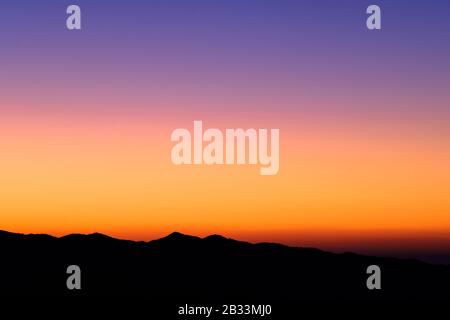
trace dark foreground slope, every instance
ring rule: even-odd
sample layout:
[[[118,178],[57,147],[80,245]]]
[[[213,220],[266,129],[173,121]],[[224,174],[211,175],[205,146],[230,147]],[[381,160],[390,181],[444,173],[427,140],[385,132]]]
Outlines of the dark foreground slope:
[[[314,249],[296,248],[273,244],[251,244],[215,236],[200,238],[174,233],[165,238],[149,242],[135,242],[114,239],[100,234],[84,235],[71,235],[60,238],[43,235],[24,235],[0,232],[0,295],[129,295],[146,296],[163,300],[178,299],[192,300],[197,299],[240,301],[244,300],[285,301],[326,300],[340,301],[349,299],[370,301],[387,300],[421,300],[450,299],[450,267],[430,265],[419,261],[371,257],[352,254],[333,254]],[[66,268],[70,265],[79,265],[82,273],[82,290],[69,291],[66,286]],[[366,268],[373,264],[380,266],[382,290],[368,290],[366,286]]]

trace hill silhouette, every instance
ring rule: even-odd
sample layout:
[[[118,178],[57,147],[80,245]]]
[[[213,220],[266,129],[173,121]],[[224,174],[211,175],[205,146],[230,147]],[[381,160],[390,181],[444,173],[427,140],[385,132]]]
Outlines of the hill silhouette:
[[[148,242],[139,242],[115,239],[98,233],[88,235],[72,234],[58,238],[47,235],[25,235],[0,231],[1,262],[0,267],[0,295],[33,295],[142,296],[163,299],[203,299],[220,301],[226,299],[257,299],[282,301],[327,300],[339,301],[346,300],[372,301],[449,299],[450,295],[450,266],[434,265],[415,260],[373,257],[349,253],[335,254],[311,248],[300,248],[271,243],[252,244],[214,235],[202,238],[174,232],[166,237]],[[71,290],[66,289],[66,268],[70,265],[79,265],[82,271],[82,290]],[[368,290],[366,286],[366,268],[374,264],[380,266],[382,290]]]

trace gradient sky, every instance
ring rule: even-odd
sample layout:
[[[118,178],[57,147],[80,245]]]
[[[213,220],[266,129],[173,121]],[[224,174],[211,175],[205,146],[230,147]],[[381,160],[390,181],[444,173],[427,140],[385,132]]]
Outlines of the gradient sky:
[[[420,250],[427,252],[450,250],[450,1],[404,1],[194,0],[108,1],[108,5],[95,1],[44,1],[16,0],[1,4],[0,15],[0,229],[21,232],[60,234],[97,231],[124,238],[149,240],[175,230],[198,235],[217,233],[249,241],[274,241],[339,250]],[[176,128],[192,128],[192,120],[203,120],[205,128],[280,128],[280,173],[274,177],[259,176],[259,166],[174,166],[170,159],[170,133]],[[69,31],[65,28],[66,6],[75,3],[82,8],[82,31]],[[365,25],[367,5],[377,3],[382,9],[382,31],[368,31]]]

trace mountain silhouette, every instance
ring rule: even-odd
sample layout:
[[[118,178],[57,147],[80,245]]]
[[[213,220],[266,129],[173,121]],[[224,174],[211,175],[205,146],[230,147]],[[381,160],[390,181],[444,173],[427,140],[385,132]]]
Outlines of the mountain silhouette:
[[[215,235],[202,238],[174,232],[166,237],[148,242],[121,240],[97,233],[87,235],[73,234],[58,238],[54,236],[34,234],[26,235],[0,231],[1,262],[0,267],[0,295],[41,295],[132,296],[142,296],[163,299],[198,299],[219,301],[228,299],[292,301],[337,301],[350,300],[367,301],[418,300],[441,300],[450,298],[450,266],[434,265],[416,260],[365,256],[351,253],[338,254],[326,252],[317,249],[293,247],[271,243],[252,244]],[[69,265],[77,265],[81,268],[82,290],[68,290],[66,286],[67,275],[66,270]],[[370,264],[381,267],[381,290],[369,290],[365,284],[369,275],[365,272]]]

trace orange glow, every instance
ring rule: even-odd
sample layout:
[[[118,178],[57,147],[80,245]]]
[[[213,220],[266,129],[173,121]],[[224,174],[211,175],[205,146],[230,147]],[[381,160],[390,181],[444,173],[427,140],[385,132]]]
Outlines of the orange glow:
[[[129,122],[116,118],[103,121],[64,118],[56,120],[20,117],[0,120],[1,153],[0,162],[0,194],[1,228],[9,231],[60,235],[72,232],[101,232],[122,238],[149,240],[174,231],[200,235],[215,233],[252,241],[278,241],[295,244],[331,246],[335,243],[369,242],[373,239],[384,239],[434,233],[448,235],[450,228],[450,136],[435,133],[419,134],[414,128],[400,127],[394,129],[368,123],[361,127],[341,126],[331,123],[292,123],[286,120],[280,122],[280,170],[277,176],[260,176],[256,166],[174,166],[170,160],[170,133],[174,128],[190,126],[193,119],[134,119]],[[240,123],[202,118],[209,127],[265,127],[266,119],[253,120],[243,119]]]

